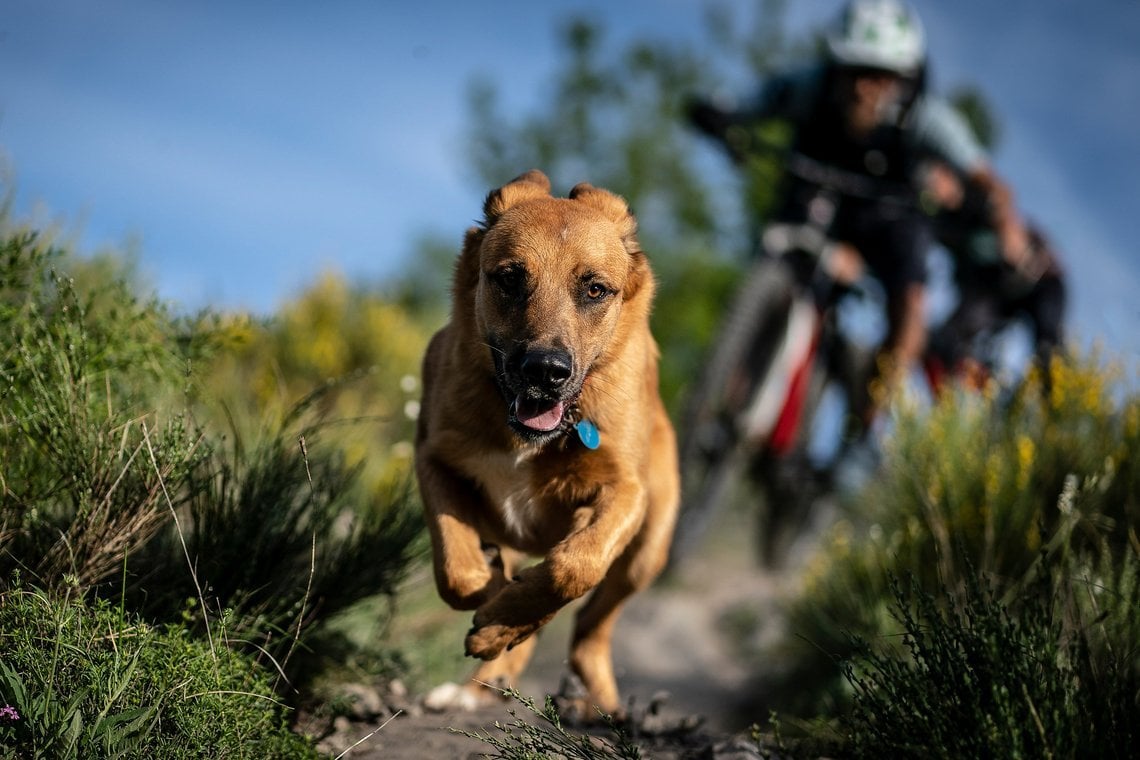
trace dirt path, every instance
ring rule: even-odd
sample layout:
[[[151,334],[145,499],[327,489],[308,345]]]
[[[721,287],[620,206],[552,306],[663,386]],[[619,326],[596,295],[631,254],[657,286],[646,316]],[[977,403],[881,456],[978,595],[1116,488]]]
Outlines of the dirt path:
[[[751,648],[778,634],[781,622],[775,617],[775,603],[795,577],[794,572],[776,576],[759,570],[750,545],[751,525],[740,526],[741,517],[728,515],[702,553],[685,564],[674,576],[631,600],[619,621],[614,644],[619,686],[636,714],[656,698],[667,694],[658,718],[668,724],[700,715],[702,742],[725,741],[767,716],[739,714],[742,701],[749,690],[755,662],[740,656],[743,642]],[[384,720],[355,725],[324,746],[335,754],[363,737],[369,737],[342,756],[362,760],[422,760],[428,758],[477,758],[492,751],[488,744],[452,730],[474,732],[513,721],[509,709],[533,723],[537,719],[517,703],[465,713],[428,713],[411,700],[410,709],[379,727]],[[565,659],[572,614],[561,613],[544,632],[533,661],[518,690],[541,706],[547,693],[556,693],[566,672]],[[653,758],[689,757],[682,746],[670,747],[667,741],[650,753]],[[753,755],[707,753],[703,757],[749,757]],[[748,642],[740,641],[742,630],[748,631]]]

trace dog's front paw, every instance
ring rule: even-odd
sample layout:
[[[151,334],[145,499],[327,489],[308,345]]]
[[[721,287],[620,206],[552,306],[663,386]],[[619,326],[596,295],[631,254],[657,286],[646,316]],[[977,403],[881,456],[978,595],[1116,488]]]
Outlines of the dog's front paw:
[[[523,642],[550,621],[560,605],[554,604],[534,593],[533,586],[520,579],[510,583],[494,597],[476,611],[465,643],[467,655],[486,660],[494,659],[507,650]]]
[[[480,626],[477,622],[468,633],[465,642],[465,649],[467,656],[488,660],[496,658],[506,650],[511,648],[523,641],[537,630],[537,626],[512,626],[500,624],[488,624]]]

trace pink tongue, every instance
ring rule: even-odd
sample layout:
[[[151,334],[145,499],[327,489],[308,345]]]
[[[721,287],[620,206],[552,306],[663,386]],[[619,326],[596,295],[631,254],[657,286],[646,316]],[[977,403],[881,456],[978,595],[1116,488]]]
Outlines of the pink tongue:
[[[564,408],[562,402],[557,402],[550,408],[541,409],[519,399],[516,403],[515,417],[520,423],[532,429],[542,431],[549,431],[558,427],[562,420]]]

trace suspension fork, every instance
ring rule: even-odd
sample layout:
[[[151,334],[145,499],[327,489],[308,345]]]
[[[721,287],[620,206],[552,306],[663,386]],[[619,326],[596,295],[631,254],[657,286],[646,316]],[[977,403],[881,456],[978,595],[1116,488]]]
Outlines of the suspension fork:
[[[743,437],[755,448],[767,447],[777,454],[786,453],[791,447],[799,427],[801,413],[818,345],[822,322],[820,311],[809,294],[800,293],[793,298],[784,331],[763,379],[757,386],[741,418]]]

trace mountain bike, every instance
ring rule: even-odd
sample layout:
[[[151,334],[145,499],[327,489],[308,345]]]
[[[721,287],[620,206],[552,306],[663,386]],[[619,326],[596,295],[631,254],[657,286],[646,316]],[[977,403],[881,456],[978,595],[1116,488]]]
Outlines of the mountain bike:
[[[837,249],[830,233],[842,202],[871,202],[883,214],[912,213],[916,202],[911,187],[828,166],[794,151],[782,158],[789,190],[806,209],[802,223],[772,222],[763,228],[757,257],[749,269],[726,315],[679,425],[683,494],[671,561],[674,565],[690,553],[735,488],[744,483],[758,484],[765,492],[759,551],[762,561],[777,566],[787,545],[807,523],[812,502],[828,489],[828,473],[815,469],[806,452],[812,420],[825,387],[834,382],[853,400],[858,383],[867,381],[869,360],[858,360],[838,324],[836,306],[845,294],[864,292],[859,283],[841,283],[832,276],[831,260]]]

